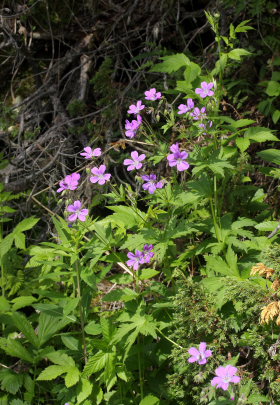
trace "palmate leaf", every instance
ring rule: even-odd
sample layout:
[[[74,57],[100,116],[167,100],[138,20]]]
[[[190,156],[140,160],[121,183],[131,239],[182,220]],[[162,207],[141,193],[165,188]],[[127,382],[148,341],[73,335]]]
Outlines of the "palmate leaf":
[[[189,59],[185,54],[181,53],[179,53],[172,55],[159,58],[163,60],[164,61],[160,63],[153,66],[150,70],[151,72],[155,72],[170,73],[178,71],[181,67],[186,67],[190,64],[190,60]]]
[[[60,319],[58,318],[60,317],[53,316],[45,313],[41,313],[39,317],[38,330],[38,338],[40,346],[44,345],[47,341],[53,337],[56,333],[62,329],[67,325],[72,322],[73,322],[72,318],[70,316],[66,316]]]
[[[263,127],[251,127],[245,132],[244,137],[254,141],[255,142],[277,141],[279,141],[279,140],[273,133],[273,131],[267,128]]]

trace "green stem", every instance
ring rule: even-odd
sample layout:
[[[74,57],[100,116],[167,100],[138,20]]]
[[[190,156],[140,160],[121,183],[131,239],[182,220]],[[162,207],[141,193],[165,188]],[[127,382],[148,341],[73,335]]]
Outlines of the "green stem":
[[[209,199],[210,203],[210,206],[213,220],[215,232],[216,237],[219,242],[221,241],[220,229],[218,225],[215,211],[213,203],[213,199],[211,198]]]
[[[139,334],[137,338],[138,352],[138,360],[139,378],[140,389],[141,401],[142,401],[144,397],[143,381],[142,366],[140,351],[140,337]]]
[[[76,265],[77,285],[77,296],[79,299],[79,305],[80,319],[82,334],[83,349],[85,365],[87,362],[88,358],[87,354],[87,350],[85,334],[85,327],[84,312],[82,304],[81,284],[80,271],[80,267],[77,261],[76,260]]]
[[[185,348],[175,342],[164,334],[160,329],[156,328],[157,330],[164,338],[177,347],[180,347],[178,348],[186,350]]]

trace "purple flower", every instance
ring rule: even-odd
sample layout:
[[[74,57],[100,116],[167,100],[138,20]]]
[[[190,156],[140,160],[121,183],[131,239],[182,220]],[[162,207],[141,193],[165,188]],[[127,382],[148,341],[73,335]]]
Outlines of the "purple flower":
[[[169,162],[169,166],[172,167],[177,166],[178,171],[182,171],[187,170],[190,166],[185,160],[187,159],[188,155],[189,154],[185,151],[181,151],[179,147],[178,143],[171,145],[170,149],[173,153],[167,156],[167,158]]]
[[[194,109],[194,103],[192,99],[190,98],[188,99],[187,100],[187,105],[183,104],[181,104],[178,106],[179,112],[178,110],[178,114],[184,114],[191,110],[193,107]]]
[[[210,350],[206,350],[206,346],[207,346],[205,342],[201,342],[198,349],[194,347],[191,347],[188,351],[191,356],[188,360],[188,362],[192,363],[195,362],[199,362],[197,363],[201,365],[207,363],[207,358],[212,356],[212,351]]]
[[[132,159],[125,159],[123,163],[124,165],[128,165],[127,170],[130,171],[135,169],[139,169],[143,166],[142,163],[139,162],[143,161],[146,157],[146,155],[144,154],[138,155],[138,153],[137,151],[133,151],[131,154]]]
[[[74,201],[73,205],[69,205],[67,208],[68,213],[69,212],[70,212],[74,213],[72,214],[68,217],[68,219],[70,222],[74,222],[78,219],[83,222],[86,220],[86,216],[88,215],[88,209],[81,209],[82,205],[82,203],[78,200],[76,201]]]
[[[103,185],[108,181],[110,180],[111,174],[107,173],[105,173],[106,169],[106,167],[105,165],[101,165],[99,168],[97,167],[92,168],[91,171],[93,175],[93,176],[90,177],[90,181],[93,183],[98,183],[99,185]]]
[[[154,252],[151,251],[155,248],[154,247],[152,244],[148,245],[150,244],[146,244],[144,245],[143,258],[143,263],[150,263],[151,258],[155,257],[154,256]]]
[[[194,120],[201,120],[205,118],[206,118],[206,108],[204,107],[201,108],[201,110],[197,107],[195,108],[194,108],[193,112],[189,114],[193,117]]]
[[[147,100],[154,101],[159,99],[163,97],[162,96],[161,92],[156,92],[156,89],[155,88],[151,88],[151,89],[145,92],[145,99]]]
[[[80,153],[80,155],[85,157],[85,159],[91,159],[91,158],[100,156],[102,153],[101,149],[99,148],[92,149],[92,148],[88,146],[89,147],[85,147],[84,150],[85,152]]]
[[[65,178],[65,179],[59,182],[59,189],[56,191],[59,193],[65,190],[75,190],[78,186],[78,182],[80,178],[80,174],[76,173],[72,173],[74,174],[68,175]]]
[[[215,371],[216,375],[217,376],[212,379],[211,384],[212,386],[216,386],[217,388],[221,388],[225,391],[228,390],[229,384],[230,383],[239,383],[241,379],[237,376],[234,374],[236,374],[238,370],[237,368],[232,366],[233,365],[228,365],[225,367],[222,366],[218,367]]]
[[[157,176],[154,174],[150,174],[152,175],[147,175],[141,176],[142,178],[146,183],[142,185],[143,189],[148,191],[151,194],[155,194],[153,193],[157,190],[155,189],[163,188],[164,184],[163,181],[161,181],[157,182]]]
[[[136,115],[140,113],[140,111],[144,109],[145,107],[145,105],[143,105],[141,100],[140,100],[138,101],[137,101],[136,105],[130,105],[129,107],[128,114],[132,114]]]
[[[212,82],[208,83],[204,81],[204,82],[201,83],[201,88],[196,88],[195,91],[196,94],[200,95],[201,98],[204,98],[208,96],[213,96],[214,94],[214,93],[211,89],[214,85],[214,83]]]
[[[138,130],[142,123],[142,117],[139,115],[137,115],[137,120],[132,120],[131,122],[128,120],[126,120],[125,129],[126,129],[125,134],[127,137],[132,139],[136,134],[137,130]]]
[[[154,257],[154,252],[151,251],[155,248],[152,244],[148,245],[149,244],[145,244],[144,247],[144,251],[142,251],[136,250],[134,255],[131,251],[127,255],[129,259],[127,262],[126,262],[128,266],[133,267],[134,270],[138,270],[140,265],[146,263],[150,263],[151,258]]]
[[[143,263],[143,252],[136,250],[134,255],[132,252],[129,252],[127,255],[129,259],[126,263],[129,267],[133,267],[134,270],[138,270],[139,269],[139,265]]]

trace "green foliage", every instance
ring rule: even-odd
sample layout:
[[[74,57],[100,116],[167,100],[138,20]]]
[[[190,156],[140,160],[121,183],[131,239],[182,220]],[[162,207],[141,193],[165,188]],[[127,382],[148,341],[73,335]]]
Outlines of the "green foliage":
[[[279,245],[265,235],[276,228],[278,221],[270,206],[265,186],[260,187],[253,151],[257,150],[258,157],[275,165],[279,165],[278,138],[275,132],[243,114],[237,118],[219,114],[225,77],[236,69],[251,52],[244,48],[239,39],[252,30],[250,19],[230,26],[227,33],[220,34],[220,15],[205,13],[217,41],[216,67],[206,76],[199,65],[183,53],[165,55],[151,68],[150,73],[169,75],[175,84],[158,102],[148,107],[136,140],[126,140],[134,148],[143,148],[147,156],[145,174],[156,173],[163,183],[154,193],[143,191],[139,171],[132,184],[117,185],[114,179],[108,184],[109,192],[104,193],[101,185],[93,203],[93,215],[72,223],[55,214],[51,227],[54,239],[29,246],[28,232],[35,229],[38,219],[32,216],[19,222],[10,233],[2,233],[0,242],[1,280],[0,316],[2,327],[0,347],[2,369],[0,374],[2,403],[34,405],[51,402],[77,404],[125,405],[222,404],[232,403],[228,393],[219,391],[209,384],[217,366],[224,364],[236,365],[241,371],[242,382],[235,387],[236,403],[277,402],[280,398],[277,382],[278,342],[279,326],[259,325],[259,316],[264,306],[279,296],[269,289],[279,273]],[[106,108],[113,103],[118,87],[114,74],[114,59],[106,56],[91,81],[96,104],[104,110],[102,120],[93,131],[100,132],[105,122],[116,117],[116,108]],[[194,119],[189,112],[179,117],[170,94],[193,99],[198,108],[207,108],[207,118]],[[167,164],[170,145],[177,143],[188,153],[189,170],[181,171]],[[205,366],[188,363],[188,349],[205,341],[214,353]],[[267,264],[273,266],[275,273],[271,279],[250,275],[251,269],[264,256]],[[277,103],[279,78],[274,75],[265,86],[266,95]],[[214,96],[200,97],[195,90],[205,81],[213,83]],[[74,190],[66,190],[60,196],[66,207],[77,198]],[[138,269],[127,261],[128,253],[143,252]],[[68,105],[68,114],[75,116],[83,113],[83,106],[74,101]],[[1,191],[4,220],[11,212],[6,202],[14,197]],[[88,196],[80,188],[81,199],[88,202]],[[55,5],[50,7],[50,18],[55,18]],[[275,106],[274,120],[277,124],[277,110]],[[116,163],[123,162],[124,155]]]

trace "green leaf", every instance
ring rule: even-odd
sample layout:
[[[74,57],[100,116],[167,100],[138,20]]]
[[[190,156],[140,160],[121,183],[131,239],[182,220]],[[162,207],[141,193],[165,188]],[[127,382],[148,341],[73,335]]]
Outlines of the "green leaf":
[[[255,121],[250,119],[241,119],[239,120],[238,120],[230,124],[231,127],[235,128],[239,128],[247,126],[252,124],[256,122]]]
[[[252,394],[252,396],[251,394],[247,400],[247,403],[250,404],[255,404],[261,402],[270,402],[270,399],[263,395],[257,394]]]
[[[230,59],[240,61],[242,56],[245,56],[252,55],[252,53],[242,48],[237,48],[235,49],[234,49],[228,53],[228,56]]]
[[[20,387],[22,386],[23,382],[23,375],[17,374],[9,370],[7,370],[2,378],[1,387],[2,390],[8,392],[12,394],[16,394]]]
[[[39,340],[36,334],[35,333],[33,328],[30,323],[24,315],[18,312],[15,312],[11,314],[11,318],[13,322],[20,332],[22,332],[27,340],[34,346],[38,349],[40,345]]]
[[[273,114],[272,115],[272,119],[274,124],[276,124],[278,121],[280,117],[280,110],[275,110]]]
[[[71,236],[68,230],[68,226],[66,222],[61,218],[58,219],[54,217],[52,217],[52,222],[53,220],[58,235],[62,242],[65,247],[69,246],[69,245],[71,241]]]
[[[239,148],[241,152],[245,152],[248,148],[250,145],[250,140],[247,138],[236,138],[236,144],[238,148]]]
[[[270,163],[274,163],[278,165],[280,165],[280,150],[274,149],[268,149],[256,153],[259,156],[264,160]]]
[[[29,306],[34,302],[38,300],[35,297],[31,296],[21,296],[12,300],[11,303],[13,303],[13,305],[12,310],[15,311],[21,308],[23,308],[27,306]]]
[[[127,228],[125,229],[130,229],[136,225],[142,222],[145,216],[145,213],[140,211],[139,209],[134,209],[130,207],[124,206],[108,206],[109,209],[115,212],[113,215],[110,215],[106,217],[106,221],[110,221],[115,223],[120,226]]]
[[[153,269],[145,268],[147,269],[142,269],[139,273],[139,279],[142,280],[146,280],[154,277],[160,273],[159,271]]]
[[[3,312],[8,312],[10,310],[10,306],[8,301],[4,296],[0,296],[0,313]]]
[[[279,140],[268,128],[262,127],[251,127],[245,132],[244,137],[252,140],[256,142],[276,141],[280,141]]]
[[[13,234],[8,234],[0,243],[0,257],[2,257],[11,249],[13,242],[14,238]]]
[[[67,373],[65,377],[65,384],[67,388],[68,388],[76,384],[79,380],[80,376],[80,372],[77,367],[73,366],[73,367],[67,369]]]
[[[14,238],[15,246],[19,249],[25,250],[26,246],[25,248],[25,239],[26,239],[24,234],[19,232],[20,233],[15,233],[14,231],[13,235],[14,233]]]
[[[42,380],[51,380],[55,379],[59,376],[63,374],[67,371],[67,367],[59,365],[51,365],[41,372],[37,378],[37,380],[41,381]]]
[[[134,290],[127,288],[123,288],[125,289],[116,289],[112,291],[105,295],[102,299],[102,301],[108,302],[121,301],[127,302],[135,299],[139,296],[138,295]]]
[[[261,231],[273,231],[279,224],[279,222],[277,221],[265,221],[263,222],[258,224],[254,226],[257,229]]]
[[[48,353],[46,357],[51,361],[56,364],[61,366],[70,367],[74,367],[75,365],[75,363],[72,357],[69,356],[61,351],[54,351],[49,353]]]
[[[181,53],[179,55],[179,53],[174,55],[166,56],[159,58],[163,60],[163,62],[155,65],[149,70],[152,72],[157,72],[170,73],[175,72],[184,66],[189,66],[190,62],[189,58],[185,55]]]
[[[79,349],[79,340],[71,336],[62,335],[61,338],[62,341],[65,346],[69,349],[73,351],[78,351]]]
[[[276,81],[269,81],[266,90],[266,94],[268,94],[268,96],[272,97],[276,96],[276,97],[280,95],[280,83]]]
[[[100,317],[100,322],[102,330],[102,333],[105,340],[108,344],[110,343],[112,336],[114,332],[115,328],[111,319],[104,317]]]
[[[88,398],[92,391],[93,387],[91,383],[87,380],[82,378],[78,386],[77,387],[77,394],[78,392],[77,399],[77,405],[78,405],[82,402],[87,398]]]
[[[18,339],[10,339],[0,338],[0,348],[5,351],[8,355],[21,359],[27,362],[32,363],[34,362],[34,356],[22,345]]]
[[[20,233],[30,229],[34,227],[39,220],[39,218],[31,217],[29,218],[27,218],[20,222],[15,228],[13,232],[16,233]]]
[[[106,353],[102,352],[104,351],[98,351],[94,356],[90,357],[87,363],[84,368],[82,375],[85,379],[86,378],[99,371],[105,367],[106,361]]]
[[[101,325],[96,323],[95,321],[91,321],[87,326],[86,324],[85,331],[86,333],[92,335],[98,335],[102,333]]]
[[[184,77],[187,83],[191,83],[200,75],[201,71],[201,69],[199,65],[193,62],[190,62],[186,69],[184,73]]]
[[[72,320],[69,316],[64,318],[60,319],[57,317],[52,316],[45,313],[41,313],[39,317],[38,332],[38,338],[41,346],[47,342],[50,339],[59,331],[69,324]]]
[[[139,405],[158,405],[160,404],[160,400],[158,398],[153,395],[149,395],[145,397],[141,400],[141,401]]]

